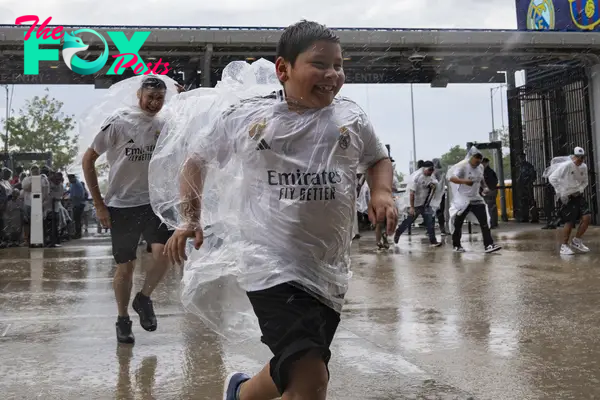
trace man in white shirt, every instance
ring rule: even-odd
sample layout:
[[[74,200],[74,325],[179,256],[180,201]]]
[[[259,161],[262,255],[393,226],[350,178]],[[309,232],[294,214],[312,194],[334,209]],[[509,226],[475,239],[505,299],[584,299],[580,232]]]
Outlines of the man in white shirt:
[[[408,186],[410,199],[409,216],[403,220],[396,230],[394,238],[394,242],[398,244],[401,235],[414,221],[420,215],[424,216],[423,217],[429,239],[432,247],[439,247],[442,243],[437,241],[434,228],[434,212],[429,203],[435,194],[438,182],[434,174],[434,164],[430,161],[424,161],[421,168],[415,172]]]
[[[147,272],[143,287],[133,300],[132,307],[139,314],[141,327],[147,331],[156,331],[157,321],[150,295],[162,279],[168,267],[168,260],[163,253],[164,245],[172,234],[154,213],[150,204],[148,176],[149,163],[164,122],[159,113],[163,106],[167,89],[165,82],[157,77],[148,76],[144,78],[138,91],[139,104],[117,113],[104,124],[83,158],[84,175],[95,206],[97,216],[103,227],[110,228],[111,234],[113,255],[117,265],[113,283],[118,310],[118,317],[116,325],[117,340],[121,343],[133,344],[135,340],[132,330],[128,309],[133,281],[133,275],[138,245],[141,234],[152,247],[153,266]],[[107,195],[103,199],[98,184],[95,161],[106,152],[110,168]]]
[[[463,161],[452,168],[449,180],[455,187],[456,196],[453,195],[453,204],[459,201],[458,197],[466,202],[462,208],[455,216],[452,237],[454,251],[459,252],[465,252],[461,244],[462,226],[468,214],[472,213],[479,223],[484,243],[485,252],[490,253],[495,252],[501,249],[499,245],[494,244],[488,221],[488,213],[486,205],[480,194],[480,188],[486,194],[488,190],[484,180],[484,169],[482,165],[483,156],[478,150],[474,154],[470,153],[467,160]]]
[[[573,227],[579,222],[579,226],[575,236],[571,242],[571,246],[581,252],[589,252],[590,250],[581,239],[585,233],[591,221],[591,210],[588,203],[583,194],[583,193],[589,182],[587,166],[584,162],[585,153],[584,149],[576,146],[570,159],[560,164],[548,177],[550,183],[561,198],[563,205],[560,212],[562,220],[565,225],[563,229],[563,241],[560,252],[561,255],[571,255],[575,254],[569,246],[569,241]]]

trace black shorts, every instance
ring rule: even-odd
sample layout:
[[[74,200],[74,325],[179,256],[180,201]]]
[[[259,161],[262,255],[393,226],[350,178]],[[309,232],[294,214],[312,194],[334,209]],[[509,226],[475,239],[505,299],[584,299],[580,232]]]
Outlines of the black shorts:
[[[149,244],[166,244],[172,233],[161,221],[155,214],[150,205],[145,205],[136,207],[122,208],[108,207],[111,223],[111,237],[113,253],[114,258],[117,264],[123,264],[135,260],[140,238],[143,235],[144,240]]]
[[[569,223],[576,224],[583,216],[587,215],[591,215],[591,211],[589,205],[584,196],[580,195],[581,196],[577,196],[569,198],[568,202],[562,206],[561,211],[561,217],[563,223]]]
[[[310,351],[316,350],[320,353],[326,366],[331,358],[330,346],[340,321],[340,314],[324,304],[305,291],[287,282],[264,290],[247,293],[259,323],[262,334],[261,341],[269,347],[274,356],[270,361],[270,375],[282,395],[289,383],[289,375],[292,364]]]

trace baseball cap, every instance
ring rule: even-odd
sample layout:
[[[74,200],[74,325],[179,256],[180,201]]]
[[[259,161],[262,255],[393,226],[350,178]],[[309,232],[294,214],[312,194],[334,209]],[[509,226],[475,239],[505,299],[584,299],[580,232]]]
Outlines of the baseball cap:
[[[575,147],[573,155],[581,157],[585,155],[585,152],[583,148],[579,147]]]

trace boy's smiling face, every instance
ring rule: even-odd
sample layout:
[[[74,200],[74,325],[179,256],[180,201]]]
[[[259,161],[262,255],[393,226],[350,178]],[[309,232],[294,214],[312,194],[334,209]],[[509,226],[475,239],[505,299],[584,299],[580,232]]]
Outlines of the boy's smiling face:
[[[317,41],[306,50],[298,55],[294,65],[280,57],[276,61],[276,70],[279,80],[284,84],[286,95],[290,100],[296,101],[301,105],[308,108],[321,108],[329,106],[343,85],[345,80],[341,47],[339,43],[328,41]]]

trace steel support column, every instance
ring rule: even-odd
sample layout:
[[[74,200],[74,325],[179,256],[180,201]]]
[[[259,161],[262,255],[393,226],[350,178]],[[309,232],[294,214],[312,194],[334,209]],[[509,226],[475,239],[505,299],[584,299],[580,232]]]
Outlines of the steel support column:
[[[212,87],[211,81],[212,75],[212,63],[213,45],[210,43],[206,45],[205,52],[203,58],[204,69],[201,71],[202,83],[202,87]]]

